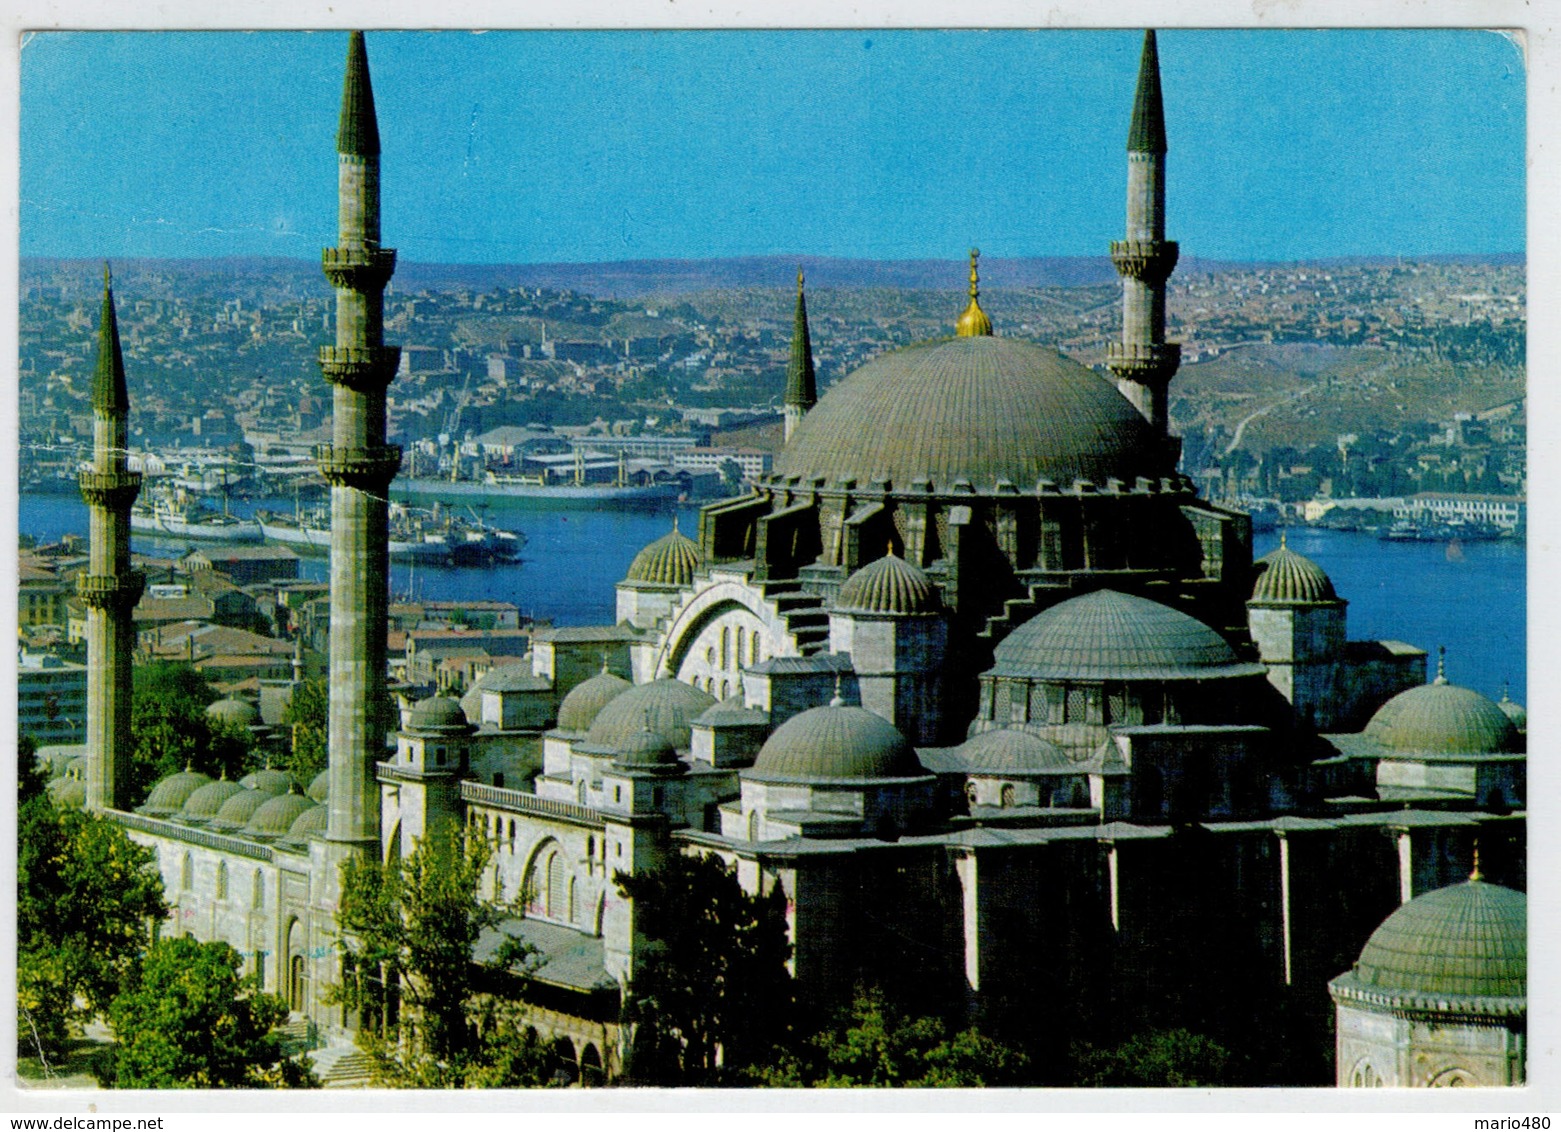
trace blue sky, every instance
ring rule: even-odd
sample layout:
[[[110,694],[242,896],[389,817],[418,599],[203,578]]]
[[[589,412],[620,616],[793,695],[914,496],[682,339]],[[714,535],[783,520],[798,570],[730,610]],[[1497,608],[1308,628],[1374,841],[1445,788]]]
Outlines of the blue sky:
[[[1126,132],[1141,39],[1132,31],[445,32],[370,32],[368,42],[385,153],[385,237],[408,261],[562,262],[771,254],[954,259],[975,243],[990,256],[1099,255],[1122,228]],[[1524,246],[1524,66],[1518,49],[1496,33],[1465,31],[1169,31],[1159,35],[1170,147],[1168,235],[1190,256],[1236,260],[1522,251]],[[265,255],[311,258],[334,239],[334,141],[345,33],[35,33],[21,52],[21,254],[99,257]]]

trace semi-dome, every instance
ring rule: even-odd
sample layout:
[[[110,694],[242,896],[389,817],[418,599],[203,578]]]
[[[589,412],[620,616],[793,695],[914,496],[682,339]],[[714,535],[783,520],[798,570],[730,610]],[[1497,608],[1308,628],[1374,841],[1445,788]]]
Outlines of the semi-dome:
[[[1353,969],[1329,984],[1335,995],[1390,1007],[1423,1008],[1498,1014],[1521,1013],[1526,1005],[1526,895],[1477,879],[1429,892],[1397,908],[1370,937]]]
[[[1011,633],[995,650],[992,675],[1055,681],[1216,679],[1260,675],[1266,671],[1262,665],[1240,662],[1227,642],[1214,630],[1187,614],[1141,597],[1103,589],[1060,603],[1034,616]]]
[[[640,550],[631,563],[624,581],[682,587],[690,584],[702,561],[698,546],[694,541],[681,534],[674,517],[673,530]]]
[[[643,728],[623,745],[613,764],[614,768],[622,770],[656,774],[673,774],[685,769],[678,758],[673,744],[667,737],[648,728]]]
[[[1337,595],[1327,573],[1312,560],[1290,550],[1283,543],[1280,547],[1258,561],[1255,566],[1260,570],[1251,597],[1253,602],[1280,604],[1312,604],[1338,601]]]
[[[182,816],[187,818],[208,819],[215,818],[229,798],[245,792],[245,788],[237,782],[221,778],[196,789],[189,797],[182,808]]]
[[[289,793],[269,798],[256,809],[244,827],[244,832],[252,836],[273,838],[285,836],[296,819],[306,810],[317,805],[300,793]]]
[[[803,419],[774,464],[777,474],[856,480],[862,484],[884,477],[901,486],[921,478],[944,490],[963,478],[978,490],[993,488],[1002,479],[1028,491],[1042,478],[1068,487],[1079,477],[1102,484],[1114,477],[1131,484],[1141,475],[1153,479],[1174,474],[1174,465],[1146,419],[1105,378],[1049,349],[1012,339],[986,336],[963,336],[906,347],[871,361],[831,389]]]
[[[1064,773],[1079,773],[1079,769],[1059,746],[1037,735],[1013,729],[999,729],[979,733],[956,748],[969,774],[989,776],[1019,776]]]
[[[844,612],[898,615],[922,615],[936,612],[940,604],[938,592],[925,572],[891,552],[859,569],[843,582],[834,602],[835,608]]]
[[[1394,750],[1438,754],[1475,754],[1512,752],[1519,746],[1515,725],[1495,702],[1477,691],[1445,682],[1441,677],[1436,682],[1411,688],[1393,697],[1378,710],[1364,729],[1367,737],[1379,745]]]
[[[685,749],[691,745],[691,723],[704,711],[717,702],[709,693],[672,678],[664,678],[626,690],[602,708],[587,733],[584,745],[597,750],[616,752],[621,750],[645,728],[662,735],[678,749]]]
[[[291,774],[268,766],[245,776],[239,780],[241,786],[272,796],[284,794],[291,790],[294,784]]]
[[[418,701],[411,710],[407,728],[412,731],[440,734],[464,734],[472,729],[458,700],[441,696],[431,696]]]
[[[759,781],[822,781],[920,777],[927,774],[904,735],[880,716],[859,707],[833,704],[804,711],[786,721],[765,741],[751,769],[743,776]]]
[[[257,708],[246,701],[236,698],[227,698],[215,701],[206,708],[206,714],[209,719],[242,728],[246,728],[260,724],[260,716]]]
[[[230,830],[244,827],[260,806],[275,796],[258,790],[246,788],[228,798],[223,804],[210,824],[215,829]]]
[[[329,793],[329,770],[322,770],[312,779],[307,788],[306,793],[313,801],[323,804],[327,801]]]
[[[604,667],[602,671],[577,685],[566,694],[558,709],[557,727],[562,730],[576,732],[588,731],[603,708],[617,696],[629,690],[633,685],[628,681],[608,671]]]
[[[201,787],[213,782],[210,777],[202,773],[187,769],[164,777],[155,785],[144,804],[139,808],[139,812],[154,817],[168,816],[180,812],[192,794]]]

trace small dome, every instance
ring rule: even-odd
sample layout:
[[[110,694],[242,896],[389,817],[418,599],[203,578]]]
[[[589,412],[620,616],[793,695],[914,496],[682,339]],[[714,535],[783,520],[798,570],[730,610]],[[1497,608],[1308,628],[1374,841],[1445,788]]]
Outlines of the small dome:
[[[765,741],[751,770],[743,775],[759,781],[778,780],[832,780],[924,777],[927,773],[904,736],[894,726],[876,714],[859,707],[834,704],[805,711],[786,721]]]
[[[1011,633],[995,650],[992,674],[1044,680],[1143,680],[1214,679],[1260,675],[1267,670],[1260,664],[1241,663],[1227,642],[1215,631],[1187,614],[1144,598],[1106,589],[1062,602],[1034,616]]]
[[[265,767],[241,778],[238,783],[247,789],[256,790],[263,794],[274,796],[284,794],[291,790],[294,784],[291,775],[281,770]]]
[[[457,700],[441,696],[431,696],[417,702],[412,708],[408,724],[408,730],[417,732],[450,733],[466,733],[470,731],[471,725]]]
[[[84,780],[87,772],[87,761],[84,755],[76,755],[64,761],[60,773],[67,776],[76,777]]]
[[[1504,686],[1502,699],[1497,701],[1497,705],[1513,724],[1517,731],[1526,733],[1527,725],[1527,715],[1524,706],[1510,699],[1508,691]]]
[[[307,842],[311,834],[323,834],[327,828],[329,808],[322,804],[314,804],[301,811],[288,828],[286,836],[286,841]]]
[[[84,809],[86,800],[85,781],[73,775],[50,780],[44,788],[53,806],[58,809]]]
[[[1333,602],[1339,600],[1328,575],[1313,560],[1291,551],[1283,543],[1279,548],[1260,559],[1256,565],[1261,568],[1251,596],[1251,601],[1281,604],[1305,604]]]
[[[619,752],[642,730],[649,729],[662,735],[677,749],[687,749],[691,743],[691,723],[705,710],[717,702],[713,697],[699,689],[672,678],[663,678],[647,684],[635,686],[612,699],[597,715],[586,736],[584,746],[601,751]]]
[[[237,829],[245,825],[260,806],[270,799],[273,795],[254,789],[243,789],[240,793],[234,794],[225,801],[210,824],[213,829],[230,830]]]
[[[625,577],[625,581],[682,587],[690,584],[702,561],[698,546],[694,541],[681,534],[674,518],[674,526],[672,531],[643,548],[634,558]]]
[[[245,792],[245,788],[236,782],[223,778],[200,787],[189,796],[182,809],[182,816],[189,818],[210,819],[216,817],[223,805],[229,798]]]
[[[1462,1009],[1497,1014],[1520,1013],[1526,1008],[1526,895],[1476,878],[1467,882],[1431,891],[1399,907],[1372,934],[1353,969],[1329,984],[1338,997],[1363,999],[1391,1006],[1419,1005],[1451,1012]]]
[[[306,792],[307,796],[317,803],[323,804],[327,803],[329,792],[329,770],[323,770],[311,780]]]
[[[918,615],[935,613],[940,604],[938,592],[924,572],[891,552],[856,571],[842,585],[833,604],[837,610],[873,614]]]
[[[969,774],[989,776],[1018,776],[1061,773],[1080,773],[1079,769],[1056,744],[1027,732],[1010,729],[1000,729],[978,733],[957,748]]]
[[[211,778],[203,773],[187,770],[166,776],[157,783],[138,812],[155,817],[167,816],[180,812],[192,794],[198,789],[212,782]]]
[[[604,670],[577,685],[566,694],[558,709],[557,726],[560,730],[579,732],[588,731],[603,708],[614,698],[633,687],[630,682],[608,671]]]
[[[260,717],[257,707],[245,701],[237,698],[229,698],[215,701],[206,708],[207,719],[243,728],[254,726],[260,723]]]
[[[1495,702],[1477,691],[1444,682],[1435,682],[1403,691],[1381,706],[1364,729],[1367,737],[1382,746],[1400,751],[1448,754],[1502,753],[1516,750],[1519,745],[1515,725]]]
[[[285,836],[296,819],[306,810],[316,805],[302,794],[289,793],[269,798],[256,809],[244,827],[244,834],[260,837],[272,838]]]
[[[673,744],[666,737],[647,728],[640,731],[623,746],[613,765],[618,769],[660,774],[676,773],[684,769],[683,764],[679,761]]]

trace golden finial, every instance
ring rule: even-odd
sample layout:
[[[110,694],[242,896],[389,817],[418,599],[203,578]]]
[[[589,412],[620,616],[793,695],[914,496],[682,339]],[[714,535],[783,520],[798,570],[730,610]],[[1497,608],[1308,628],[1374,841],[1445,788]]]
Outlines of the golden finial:
[[[1473,849],[1473,855],[1472,870],[1469,879],[1472,882],[1476,882],[1483,881],[1484,877],[1481,869],[1479,843],[1476,839]]]
[[[1281,540],[1280,549],[1287,549],[1287,531],[1281,528]]]
[[[993,332],[991,320],[979,305],[979,278],[978,269],[979,249],[972,248],[970,254],[970,269],[969,304],[956,322],[956,335],[962,337],[991,336]]]
[[[1445,673],[1445,660],[1446,648],[1444,644],[1438,647],[1438,660],[1437,675],[1433,682],[1435,685],[1444,685],[1449,683]]]

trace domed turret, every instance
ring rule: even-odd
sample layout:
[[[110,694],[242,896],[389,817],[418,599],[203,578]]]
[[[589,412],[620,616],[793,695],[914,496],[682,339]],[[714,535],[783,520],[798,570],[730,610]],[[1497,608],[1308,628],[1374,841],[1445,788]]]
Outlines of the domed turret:
[[[1516,728],[1505,712],[1494,702],[1478,691],[1448,683],[1442,663],[1433,683],[1411,688],[1393,697],[1377,711],[1365,728],[1365,735],[1379,745],[1398,751],[1438,754],[1473,754],[1515,752],[1520,745]]]
[[[924,615],[937,612],[941,605],[937,590],[925,573],[891,552],[858,570],[845,581],[835,599],[834,608],[842,612],[882,615]]]
[[[321,804],[314,804],[300,812],[288,828],[284,841],[295,844],[307,844],[311,835],[326,833],[328,818],[328,807]]]
[[[1027,732],[1005,729],[978,733],[957,748],[968,773],[976,775],[1016,777],[1062,773],[1082,773],[1061,748],[1045,739]]]
[[[447,734],[452,735],[468,733],[473,729],[458,701],[448,697],[431,696],[417,702],[412,709],[408,720],[407,729],[412,732],[433,735]]]
[[[273,796],[284,794],[291,790],[294,784],[291,775],[284,771],[268,767],[252,772],[239,780],[239,784],[248,789],[256,790],[263,794]]]
[[[691,743],[691,723],[705,710],[717,702],[714,697],[690,685],[671,678],[662,679],[634,687],[616,697],[601,710],[587,733],[583,747],[599,751],[615,753],[622,750],[645,728],[660,734],[678,749],[687,749]]]
[[[1514,728],[1521,733],[1526,733],[1527,725],[1526,707],[1510,699],[1509,691],[1504,685],[1502,699],[1496,704],[1513,724]]]
[[[613,764],[614,768],[619,770],[662,775],[678,773],[686,769],[679,760],[672,742],[664,736],[647,728],[641,730],[624,745]]]
[[[247,729],[260,723],[260,716],[257,708],[246,701],[236,698],[227,698],[215,701],[206,708],[206,714],[208,719],[240,728]]]
[[[189,796],[181,811],[183,817],[189,819],[208,820],[216,817],[227,800],[234,796],[245,792],[245,788],[238,783],[228,780],[224,777],[200,787]]]
[[[752,768],[742,776],[758,781],[826,781],[921,777],[927,774],[905,737],[884,719],[860,707],[833,704],[802,712],[783,723],[764,743]]]
[[[702,561],[698,546],[694,541],[681,534],[675,517],[672,531],[643,548],[632,561],[625,578],[627,582],[679,587],[690,585]]]
[[[1311,559],[1289,550],[1282,537],[1281,546],[1254,564],[1260,570],[1251,597],[1252,602],[1278,604],[1312,604],[1338,601],[1337,595],[1327,574]]]
[[[244,789],[226,799],[209,825],[215,830],[224,831],[236,830],[247,824],[258,808],[274,796],[254,789]]]
[[[244,827],[243,835],[267,839],[279,838],[287,835],[294,821],[305,811],[316,805],[300,793],[289,793],[270,798],[256,809]]]
[[[603,708],[615,698],[633,687],[630,682],[610,672],[604,662],[602,671],[574,687],[562,700],[558,709],[557,726],[560,730],[575,732],[588,731]]]
[[[192,794],[198,789],[214,781],[208,775],[188,769],[166,776],[157,783],[138,812],[153,817],[165,817],[180,812]]]

